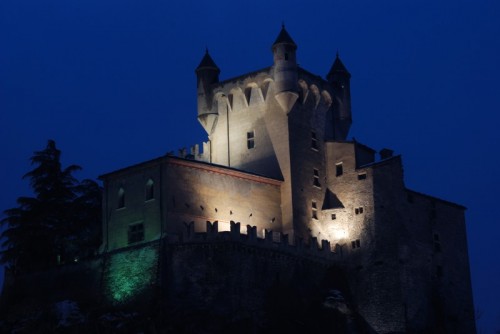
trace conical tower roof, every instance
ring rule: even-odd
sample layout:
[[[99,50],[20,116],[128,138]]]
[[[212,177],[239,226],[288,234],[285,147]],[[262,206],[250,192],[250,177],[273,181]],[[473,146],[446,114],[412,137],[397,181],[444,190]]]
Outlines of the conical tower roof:
[[[343,74],[349,77],[350,79],[351,75],[341,60],[338,53],[337,52],[336,58],[327,76],[328,77],[332,76],[334,74]]]
[[[212,58],[209,54],[208,49],[207,49],[205,54],[195,71],[197,72],[208,69],[215,70],[219,72],[220,72],[220,70]]]
[[[297,48],[297,46],[289,34],[286,30],[284,25],[283,23],[282,28],[278,36],[272,46],[272,50],[273,49],[279,44],[287,44],[291,46],[295,49]]]

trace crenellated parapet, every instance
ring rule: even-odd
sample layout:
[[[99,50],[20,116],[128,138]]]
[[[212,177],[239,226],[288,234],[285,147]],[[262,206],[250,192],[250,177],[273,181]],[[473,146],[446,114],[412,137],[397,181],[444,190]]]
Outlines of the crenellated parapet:
[[[244,111],[250,108],[254,108],[269,102],[270,97],[274,99],[277,92],[276,82],[267,68],[263,70],[252,74],[223,81],[213,86],[211,94],[212,98],[210,102],[213,108],[217,108],[217,113],[225,112],[225,107],[228,106],[228,111],[233,112]],[[312,109],[316,109],[321,105],[328,108],[332,105],[334,97],[334,89],[332,85],[320,77],[311,74],[305,70],[299,69],[299,75],[295,83],[297,90],[298,97],[297,101],[302,104],[310,104]]]
[[[167,156],[174,156],[185,159],[189,159],[198,161],[209,162],[210,156],[210,146],[209,142],[202,142],[202,150],[200,150],[200,145],[198,144],[193,145],[188,148],[184,147],[177,150],[177,154],[173,151],[167,153]]]
[[[212,86],[213,105],[217,105],[219,108],[219,112],[221,112],[221,107],[228,106],[229,111],[239,111],[254,107],[267,102],[270,97],[269,93],[274,86],[274,80],[270,72],[270,68],[267,68],[239,77],[232,78],[218,83]]]
[[[212,243],[235,243],[258,248],[262,250],[276,251],[299,257],[329,262],[336,260],[337,258],[328,240],[323,240],[319,243],[317,237],[311,237],[307,240],[300,238],[295,238],[291,243],[288,235],[270,230],[265,230],[263,238],[258,235],[256,226],[247,225],[243,231],[239,222],[230,221],[230,231],[219,231],[218,225],[218,221],[211,222],[206,221],[206,232],[195,232],[194,222],[184,223],[185,227],[183,234],[178,238],[170,238],[171,243],[191,244]]]

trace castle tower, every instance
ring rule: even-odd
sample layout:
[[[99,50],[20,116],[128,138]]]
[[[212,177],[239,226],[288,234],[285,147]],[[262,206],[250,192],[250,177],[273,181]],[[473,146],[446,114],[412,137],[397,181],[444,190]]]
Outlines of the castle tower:
[[[274,59],[274,64],[273,68],[274,72],[275,88],[275,97],[283,110],[287,113],[289,112],[295,103],[298,97],[297,88],[298,75],[297,71],[296,54],[297,46],[286,30],[284,24],[276,40],[272,46],[272,48]]]
[[[340,58],[337,52],[336,58],[327,76],[327,80],[334,88],[334,132],[334,140],[344,140],[347,138],[352,121],[351,110],[350,81],[351,76],[350,74],[340,59]]]
[[[214,125],[216,122],[218,115],[218,111],[213,105],[213,95],[210,86],[219,82],[219,76],[220,70],[215,63],[209,54],[208,49],[207,49],[205,54],[195,71],[197,76],[197,89],[198,115],[198,119],[209,136],[212,133]]]

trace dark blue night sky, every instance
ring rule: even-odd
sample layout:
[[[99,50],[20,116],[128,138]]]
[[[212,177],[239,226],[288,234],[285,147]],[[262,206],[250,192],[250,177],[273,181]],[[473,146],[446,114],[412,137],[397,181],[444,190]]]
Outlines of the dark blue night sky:
[[[30,169],[29,158],[35,150],[43,149],[48,139],[54,139],[62,151],[64,165],[75,163],[85,168],[77,177],[95,179],[98,175],[204,141],[206,135],[196,119],[196,83],[194,71],[207,46],[224,79],[272,65],[271,45],[279,32],[282,20],[298,46],[297,59],[303,68],[323,76],[328,72],[337,51],[352,74],[353,127],[350,135],[377,150],[388,147],[403,155],[406,183],[409,188],[467,206],[468,236],[475,304],[482,314],[477,326],[484,334],[500,330],[500,221],[498,213],[500,182],[495,170],[500,164],[500,83],[500,2],[496,0],[320,1],[235,1],[85,0],[2,0],[0,4],[0,182],[0,210],[14,207],[17,196],[30,195],[28,184],[20,177]]]

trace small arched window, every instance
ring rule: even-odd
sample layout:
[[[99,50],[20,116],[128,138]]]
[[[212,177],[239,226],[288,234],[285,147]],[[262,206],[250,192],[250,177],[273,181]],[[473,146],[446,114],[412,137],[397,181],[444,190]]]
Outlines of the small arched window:
[[[125,192],[123,188],[120,188],[118,192],[117,205],[117,207],[118,209],[126,207],[125,206]]]
[[[146,184],[145,189],[145,199],[146,201],[154,199],[154,183],[152,179],[149,179]]]

